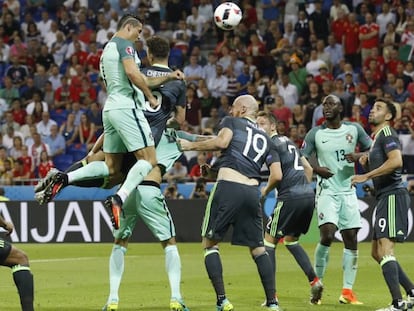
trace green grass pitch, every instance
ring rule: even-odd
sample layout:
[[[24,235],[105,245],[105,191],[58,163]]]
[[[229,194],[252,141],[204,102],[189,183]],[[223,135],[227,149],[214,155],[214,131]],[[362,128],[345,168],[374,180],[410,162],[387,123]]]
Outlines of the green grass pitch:
[[[29,254],[33,273],[35,278],[35,307],[36,311],[83,310],[101,310],[106,300],[109,289],[108,284],[108,259],[111,249],[111,244],[15,244]],[[325,286],[322,305],[316,306],[308,304],[309,286],[303,273],[283,245],[278,245],[277,256],[277,286],[280,303],[285,311],[320,310],[373,310],[388,305],[390,298],[380,268],[370,257],[370,243],[360,243],[359,270],[354,288],[359,298],[366,304],[360,306],[340,305],[338,299],[342,285],[342,271],[341,267],[342,243],[334,243],[331,251],[329,265],[324,282]],[[131,243],[126,256],[124,277],[120,291],[120,311],[137,310],[168,311],[170,292],[164,266],[164,254],[159,244],[143,244]],[[221,248],[225,283],[228,297],[234,305],[236,311],[262,310],[260,305],[265,298],[255,265],[246,248],[222,243]],[[179,248],[182,261],[182,292],[186,302],[192,311],[215,311],[215,296],[204,267],[203,254],[200,244],[194,243],[180,243]],[[17,292],[12,279],[10,268],[0,267],[0,310],[16,311],[20,310]],[[397,244],[397,257],[410,276],[414,279],[413,253],[414,243]],[[304,245],[312,260],[314,244]]]

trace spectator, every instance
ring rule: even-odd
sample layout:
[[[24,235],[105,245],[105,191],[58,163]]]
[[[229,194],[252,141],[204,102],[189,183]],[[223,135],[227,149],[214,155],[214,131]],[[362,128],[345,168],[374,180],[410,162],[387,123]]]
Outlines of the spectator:
[[[391,23],[395,26],[396,18],[395,13],[390,10],[390,4],[386,2],[382,2],[382,12],[376,16],[376,23],[378,24],[379,28],[379,37],[382,37],[386,32],[387,26],[390,22]]]
[[[178,23],[178,29],[174,31],[172,37],[172,41],[174,45],[174,47],[181,50],[184,55],[186,55],[189,49],[189,44],[192,34],[191,30],[188,28],[185,20],[180,20]]]
[[[199,152],[199,153],[197,156],[197,163],[192,166],[189,173],[189,177],[194,181],[198,180],[201,176],[201,167],[207,163],[206,160],[206,154],[205,156],[204,152]]]
[[[168,183],[175,182],[183,182],[187,181],[188,177],[188,171],[186,166],[182,164],[182,162],[178,160],[177,159],[174,163],[173,167],[164,175],[164,180],[165,178]]]
[[[340,17],[340,13],[338,12],[342,11],[344,15],[348,15],[349,14],[349,10],[346,4],[341,3],[341,1],[339,0],[333,0],[333,3],[330,9],[330,19],[334,21],[338,19]]]
[[[24,142],[26,138],[30,136],[30,126],[34,124],[34,119],[33,115],[30,115],[26,114],[25,118],[25,122],[20,128],[20,132],[21,132],[23,136],[23,140]]]
[[[68,48],[68,45],[65,39],[65,37],[63,33],[59,31],[57,31],[55,35],[55,38],[50,45],[47,45],[50,49],[51,54],[53,55],[54,61],[58,66],[62,66],[64,64]]]
[[[39,30],[43,39],[45,39],[45,38],[51,27],[52,21],[49,16],[49,12],[46,10],[42,10],[41,13],[41,19],[38,23],[37,21],[37,27]]]
[[[35,88],[40,89],[43,93],[44,91],[46,82],[48,81],[50,76],[49,75],[46,71],[44,66],[40,64],[39,63],[36,67],[36,71],[33,79]]]
[[[322,9],[322,2],[321,0],[317,0],[314,2],[315,6],[315,10],[310,14],[309,21],[309,26],[310,32],[311,34],[315,34],[318,39],[322,39],[325,43],[327,40],[329,33],[329,18],[327,14]]]
[[[207,128],[211,129],[214,133],[218,133],[218,127],[221,120],[218,113],[218,109],[215,107],[211,107],[210,112],[210,117],[206,119],[203,125],[202,130],[203,131]]]
[[[18,159],[22,160],[23,162],[24,169],[30,171],[30,178],[34,178],[34,170],[33,161],[32,157],[28,154],[28,147],[25,145],[23,145],[22,148],[22,154]]]
[[[295,25],[294,28],[296,34],[296,38],[301,38],[304,40],[304,44],[305,48],[310,46],[310,42],[309,40],[310,36],[310,32],[309,21],[307,18],[306,12],[302,10],[299,13],[298,20]]]
[[[9,127],[8,126],[7,131],[4,135],[3,133],[2,142],[3,146],[7,148],[8,152],[13,146],[13,142],[15,137],[19,137],[22,139],[24,138],[20,132],[15,132],[14,128],[13,127]]]
[[[285,124],[286,128],[289,128],[292,123],[292,112],[290,108],[286,106],[285,105],[283,96],[277,95],[275,99],[275,102],[273,106],[272,104],[272,113],[276,118],[278,121],[286,123]]]
[[[15,136],[13,139],[13,144],[11,148],[9,150],[9,155],[15,160],[23,156],[23,148],[24,144],[23,143],[23,139],[19,136]]]
[[[42,114],[42,119],[41,121],[37,123],[36,128],[37,126],[37,131],[41,136],[43,141],[44,140],[51,135],[51,128],[53,125],[57,125],[56,121],[50,119],[50,115],[48,111],[43,111]]]
[[[340,41],[343,47],[346,61],[354,65],[355,68],[360,68],[361,66],[360,46],[359,33],[359,24],[356,18],[356,13],[350,13],[348,17],[349,21],[346,25],[344,25],[343,35]]]
[[[407,20],[408,22],[409,18],[407,15],[407,13],[403,5],[398,5],[396,10],[396,18],[395,27],[396,33],[400,36],[402,35],[406,28]]]
[[[370,56],[371,50],[374,47],[379,46],[379,25],[373,22],[373,17],[370,13],[366,13],[365,18],[366,24],[360,26],[359,37],[361,44],[361,54],[362,62],[364,62],[366,58]]]
[[[342,105],[343,109],[341,113],[342,117],[350,118],[352,116],[353,96],[349,93],[345,91],[344,85],[344,81],[341,79],[336,79],[334,83],[334,91],[331,93],[333,94],[340,98]]]
[[[38,167],[40,163],[40,156],[42,151],[46,151],[48,155],[49,153],[50,155],[50,149],[49,145],[48,145],[42,141],[40,134],[36,132],[35,131],[32,135],[33,139],[33,143],[29,146],[28,147],[29,154],[32,158],[34,167]]]
[[[247,86],[250,81],[251,81],[251,77],[249,67],[249,65],[245,64],[243,67],[242,73],[238,76],[237,75],[238,87],[238,95],[243,95],[247,93]]]
[[[182,194],[178,192],[177,185],[174,183],[169,183],[169,184],[165,189],[163,194],[166,200],[167,199],[185,199],[183,195]]]
[[[26,41],[35,40],[39,42],[42,42],[42,37],[40,32],[37,27],[37,25],[34,21],[30,21],[27,25],[26,32],[27,30],[26,36],[25,34]]]
[[[40,91],[36,91],[33,95],[32,101],[26,106],[26,110],[27,114],[32,115],[32,114],[36,115],[34,116],[37,117],[39,116],[34,114],[37,114],[38,114],[40,110],[41,112],[45,111],[48,111],[48,108],[47,103],[42,100],[42,95]]]
[[[69,113],[67,117],[67,121],[60,126],[59,133],[64,137],[65,141],[66,147],[68,147],[79,141],[79,127],[75,125],[75,114],[71,113]]]
[[[0,89],[0,98],[4,99],[7,103],[7,107],[10,108],[13,99],[18,98],[20,97],[18,88],[13,85],[12,80],[10,77],[6,76],[4,78],[4,87]]]
[[[50,70],[51,65],[55,63],[55,61],[54,57],[52,53],[50,53],[49,48],[46,44],[42,44],[40,48],[40,52],[36,58],[36,62],[38,65],[42,65],[45,72]]]
[[[335,41],[339,43],[340,41],[342,44],[343,37],[345,33],[346,28],[349,22],[348,19],[347,15],[342,9],[338,9],[338,18],[331,20],[331,28],[330,26],[331,32],[335,37]]]
[[[12,185],[13,183],[13,165],[11,160],[9,159],[5,159],[3,162],[3,167],[4,168],[0,169],[0,184],[3,185]]]
[[[50,128],[50,135],[44,140],[47,145],[49,145],[50,149],[50,156],[53,157],[58,156],[56,155],[64,154],[66,150],[66,142],[64,136],[59,133],[57,124],[53,124]]]
[[[40,92],[41,95],[41,90],[35,87],[33,78],[29,76],[27,79],[27,82],[20,90],[21,97],[24,102],[23,103],[26,108],[29,103],[33,101],[33,97],[36,92]]]
[[[404,103],[410,96],[409,92],[405,88],[403,79],[399,77],[399,78],[396,79],[395,85],[395,89],[393,93],[391,94],[395,102],[400,103]]]
[[[209,195],[209,193],[206,189],[206,180],[202,177],[200,177],[196,182],[194,187],[190,195],[190,199],[207,199]]]
[[[47,151],[43,150],[40,154],[40,161],[37,167],[37,172],[38,178],[45,178],[47,174],[54,166],[52,159],[51,161],[50,159]]]
[[[24,160],[20,158],[15,161],[15,162],[12,179],[13,179],[13,184],[16,185],[27,185],[28,183],[27,179],[30,179],[31,175],[31,171],[24,164]]]
[[[225,97],[224,95],[220,97],[220,100],[218,110],[218,116],[221,121],[224,117],[231,115],[230,114],[231,104],[230,100],[226,95]],[[216,131],[215,133],[217,133]]]
[[[19,131],[20,129],[20,125],[16,122],[14,120],[13,115],[11,111],[7,111],[5,114],[5,116],[1,129],[2,134],[5,134],[11,126],[15,131]]]
[[[201,105],[199,100],[196,96],[196,93],[193,87],[191,85],[187,87],[186,96],[186,121],[190,124],[188,125],[192,126],[197,132],[201,124]]]
[[[200,45],[202,37],[207,32],[208,28],[208,24],[209,20],[206,20],[204,16],[200,15],[198,10],[198,6],[194,5],[191,8],[191,15],[187,16],[186,21],[187,26],[191,29],[192,32],[190,42],[189,50],[190,54],[192,50],[192,47]]]
[[[327,64],[323,61],[318,58],[317,50],[316,49],[312,49],[311,51],[310,58],[306,65],[306,71],[310,74],[312,74],[315,78],[318,74],[319,76],[319,71],[320,67],[324,65],[327,66]]]
[[[84,144],[87,148],[89,150],[91,149],[97,139],[96,134],[95,124],[90,122],[89,118],[88,118],[87,114],[83,113],[81,117],[81,121],[79,127],[79,139],[81,144]]]
[[[298,105],[299,95],[296,86],[291,83],[290,82],[288,73],[283,72],[281,82],[277,84],[279,94],[284,100],[285,105],[290,109],[292,109],[297,103]]]
[[[183,71],[185,75],[186,82],[189,83],[193,83],[198,86],[198,84],[199,80],[203,78],[203,68],[196,62],[198,61],[197,56],[191,55],[190,58],[190,63],[186,66],[184,67]]]
[[[295,86],[296,86],[299,96],[302,95],[306,85],[306,78],[308,74],[306,68],[301,67],[302,65],[302,60],[295,54],[293,54],[290,59],[290,66],[292,70],[290,71],[288,75],[289,77],[289,81]]]
[[[73,99],[75,95],[73,94],[72,93],[68,82],[68,78],[66,76],[62,76],[61,79],[61,86],[56,89],[55,93],[54,108],[57,109],[66,109],[70,103]]]
[[[17,59],[17,63],[23,64],[26,63],[27,59],[28,52],[28,48],[26,43],[24,43],[19,35],[15,34],[13,37],[13,43],[10,44],[10,58],[14,57]]]

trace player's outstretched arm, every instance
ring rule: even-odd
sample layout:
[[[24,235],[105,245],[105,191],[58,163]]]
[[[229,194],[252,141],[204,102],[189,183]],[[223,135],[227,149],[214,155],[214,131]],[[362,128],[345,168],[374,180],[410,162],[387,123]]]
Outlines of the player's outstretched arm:
[[[220,130],[217,136],[213,136],[213,137],[206,140],[193,142],[183,139],[177,139],[177,143],[181,151],[186,151],[194,150],[201,151],[215,151],[227,148],[233,136],[233,132],[228,128],[224,128]]]

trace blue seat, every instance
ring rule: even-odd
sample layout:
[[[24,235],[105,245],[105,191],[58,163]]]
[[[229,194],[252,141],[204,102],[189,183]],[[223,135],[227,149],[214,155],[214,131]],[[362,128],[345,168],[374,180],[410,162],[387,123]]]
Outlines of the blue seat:
[[[86,157],[88,150],[87,152],[87,148],[85,144],[73,144],[66,150],[66,154],[72,155],[73,157],[73,161],[76,162]]]
[[[64,171],[72,165],[74,161],[73,155],[69,154],[61,154],[63,155],[58,155],[53,158],[53,162],[56,168],[60,170],[60,171]]]

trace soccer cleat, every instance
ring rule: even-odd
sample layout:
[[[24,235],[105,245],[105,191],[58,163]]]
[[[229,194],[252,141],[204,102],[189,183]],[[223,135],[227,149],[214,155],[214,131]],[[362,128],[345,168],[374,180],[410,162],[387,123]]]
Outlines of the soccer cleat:
[[[53,177],[50,182],[47,186],[44,191],[44,202],[42,203],[47,203],[51,201],[62,189],[68,185],[68,179],[67,174],[66,174],[62,172],[57,172]]]
[[[316,305],[320,305],[321,303],[322,294],[323,290],[323,285],[321,281],[317,278],[315,278],[315,279],[311,284],[311,294],[310,303]]]
[[[170,302],[170,311],[190,311],[190,309],[186,307],[186,306],[182,300],[172,299]]]
[[[111,217],[111,221],[113,226],[115,230],[119,229],[120,225],[120,220],[122,209],[122,201],[119,195],[115,194],[115,195],[108,196],[104,203],[105,208],[109,211]]]
[[[353,289],[342,289],[342,293],[340,297],[339,298],[339,302],[343,304],[362,305],[363,303],[359,301],[358,300],[355,294],[352,290]]]
[[[118,309],[118,303],[116,302],[112,302],[108,304],[107,304],[103,307],[102,311],[117,311]]]
[[[54,176],[60,171],[55,168],[51,168],[45,177],[46,178],[41,179],[34,187],[34,192],[37,193],[43,191],[51,181]]]
[[[283,311],[278,304],[268,304],[270,305],[266,305],[266,310],[279,311]]]
[[[407,307],[407,311],[413,311],[414,309],[414,296],[408,295],[407,296],[407,301],[406,299]]]
[[[395,306],[391,304],[391,305],[385,308],[378,309],[375,311],[406,311],[411,310],[410,308],[410,304],[406,301],[401,301],[398,303],[398,307],[395,307]]]
[[[221,304],[216,306],[216,311],[233,311],[234,309],[233,305],[232,305],[228,299],[224,299],[221,303]]]

